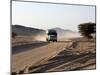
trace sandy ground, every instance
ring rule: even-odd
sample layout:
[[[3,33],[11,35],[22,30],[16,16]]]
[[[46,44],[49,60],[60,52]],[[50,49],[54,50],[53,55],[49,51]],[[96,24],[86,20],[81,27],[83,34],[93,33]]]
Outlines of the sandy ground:
[[[45,42],[34,42],[26,44],[17,45],[13,46],[12,51],[13,49],[12,54],[12,72],[21,73],[35,73],[52,72],[65,71],[82,70],[95,69],[96,67],[96,52],[95,41],[80,41],[76,42],[76,44],[74,47],[72,41],[66,42],[68,41],[59,41],[56,43],[57,42],[52,43],[54,42],[49,43]]]
[[[54,57],[60,52],[64,50],[67,45],[66,43],[52,43],[46,44],[43,46],[42,44],[44,44],[44,42],[42,43],[41,41],[41,44],[42,46],[37,48],[28,48],[32,50],[25,51],[18,53],[13,54],[12,57],[12,71],[17,71],[21,70],[26,66],[31,66],[31,65],[35,66],[39,64],[44,61]],[[20,49],[18,47],[15,48]],[[31,47],[33,45],[29,46]]]

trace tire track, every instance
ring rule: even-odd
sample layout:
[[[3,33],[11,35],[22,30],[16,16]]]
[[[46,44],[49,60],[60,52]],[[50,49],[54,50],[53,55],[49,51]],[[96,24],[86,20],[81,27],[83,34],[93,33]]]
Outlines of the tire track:
[[[66,70],[71,70],[74,69],[80,66],[79,64],[81,63],[83,63],[89,60],[89,59],[91,59],[95,57],[95,54],[91,54],[91,53],[90,54],[82,54],[82,55],[78,55],[79,56],[69,57],[67,59],[65,59],[65,61],[61,61],[61,60],[59,60],[55,62],[49,63],[48,64],[45,64],[37,67],[37,69],[35,68],[35,71],[33,70],[33,72],[32,73],[36,72],[35,73],[40,73],[40,72],[57,72],[57,71],[64,71],[66,67]],[[74,65],[75,63],[78,63],[78,65],[71,68],[72,65]],[[64,69],[64,70],[61,70],[61,69]],[[92,57],[90,58],[90,57]],[[59,62],[58,62],[59,61]],[[79,66],[78,65],[79,65]]]
[[[30,67],[28,66],[35,66],[42,63],[43,62],[50,59],[54,57],[60,52],[64,50],[64,48],[68,45],[65,43],[50,43],[50,44],[37,48],[24,52],[19,53],[12,56],[12,71],[15,72],[20,72],[18,71],[23,70],[26,66]]]

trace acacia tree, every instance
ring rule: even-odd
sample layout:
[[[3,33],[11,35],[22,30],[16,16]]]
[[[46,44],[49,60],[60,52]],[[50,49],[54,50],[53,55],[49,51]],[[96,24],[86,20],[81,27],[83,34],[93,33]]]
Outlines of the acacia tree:
[[[96,24],[94,23],[81,23],[83,24],[79,24],[78,29],[79,27],[79,31],[82,35],[83,36],[89,39],[91,39],[92,38],[91,34],[96,32]]]

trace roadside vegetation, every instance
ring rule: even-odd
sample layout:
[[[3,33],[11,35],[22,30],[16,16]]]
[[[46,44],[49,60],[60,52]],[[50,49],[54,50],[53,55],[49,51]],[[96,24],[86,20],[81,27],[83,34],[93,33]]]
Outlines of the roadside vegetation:
[[[79,24],[78,28],[80,33],[81,33],[82,36],[86,38],[91,39],[94,37],[91,35],[96,33],[96,24],[94,23],[88,22],[90,23],[85,23]]]

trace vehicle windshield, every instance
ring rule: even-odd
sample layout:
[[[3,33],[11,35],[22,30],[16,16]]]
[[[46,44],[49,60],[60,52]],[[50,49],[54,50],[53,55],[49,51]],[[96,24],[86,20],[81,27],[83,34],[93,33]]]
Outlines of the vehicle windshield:
[[[54,30],[49,30],[48,33],[48,35],[57,35],[57,32]]]
[[[48,35],[57,35],[57,33],[48,33]]]

